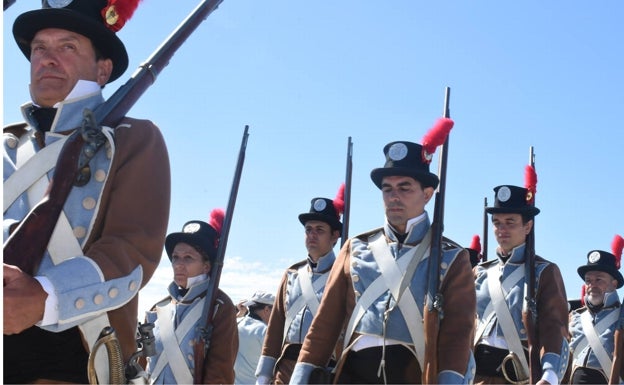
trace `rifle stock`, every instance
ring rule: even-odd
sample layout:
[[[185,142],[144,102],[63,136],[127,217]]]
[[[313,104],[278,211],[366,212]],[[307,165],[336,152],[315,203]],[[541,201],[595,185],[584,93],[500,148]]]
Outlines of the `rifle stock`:
[[[210,279],[205,302],[200,320],[205,320],[205,326],[201,326],[201,322],[197,323],[200,337],[194,347],[195,370],[194,371],[194,384],[203,384],[203,373],[204,363],[207,353],[210,348],[210,342],[214,326],[210,314],[210,309],[214,308],[217,299],[219,283],[224,261],[228,238],[242,173],[243,168],[248,137],[248,125],[246,125],[244,131],[228,203],[226,210],[222,229],[217,250],[217,254],[210,273]]]
[[[38,204],[34,207],[14,230],[3,246],[3,262],[18,266],[24,271],[32,275],[42,259],[64,204],[79,173],[78,161],[85,142],[84,138],[75,131],[64,145],[56,165],[53,178],[48,187],[48,192]],[[171,57],[190,35],[208,15],[218,7],[222,0],[204,0],[195,9],[176,29],[158,49],[143,63],[126,83],[122,86],[105,102],[93,111],[93,117],[96,124],[113,127],[117,126],[140,97],[154,82],[158,73],[168,65]]]
[[[69,137],[64,144],[61,154],[57,160],[56,170],[69,170],[65,172],[72,174],[67,178],[59,178],[54,184],[54,188],[49,188],[42,200],[31,210],[27,216],[14,230],[3,246],[3,262],[18,267],[27,274],[33,275],[40,262],[47,247],[48,241],[55,227],[59,216],[63,209],[64,202],[72,187],[78,171],[77,166],[80,151],[84,143],[81,135],[76,132]],[[38,241],[46,236],[45,240]]]
[[[350,207],[351,195],[352,173],[352,166],[353,144],[350,136],[348,139],[345,182],[344,198],[343,223],[342,229],[341,240],[341,246],[343,246],[348,238],[349,228]]]
[[[439,288],[440,262],[443,250],[442,244],[445,190],[446,182],[446,174],[449,140],[449,136],[447,136],[440,152],[439,173],[439,185],[436,193],[433,222],[431,228],[432,234],[428,270],[428,284],[426,300],[426,308],[423,315],[425,342],[425,353],[423,369],[423,384],[429,384],[437,383],[438,369],[438,346],[439,324],[441,316],[443,301]],[[450,88],[446,86],[443,117],[450,118],[449,106]]]
[[[620,321],[617,328],[614,333],[614,350],[611,370],[608,383],[612,385],[621,383],[621,375],[624,363],[623,357],[624,353],[624,329],[623,331],[624,326],[622,323],[623,320],[622,315],[622,310],[620,310]]]

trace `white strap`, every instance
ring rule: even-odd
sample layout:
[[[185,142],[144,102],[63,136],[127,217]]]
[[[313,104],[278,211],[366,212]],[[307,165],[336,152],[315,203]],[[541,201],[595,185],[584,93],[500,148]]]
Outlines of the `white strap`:
[[[396,262],[392,256],[389,246],[385,240],[384,234],[380,232],[369,239],[369,246],[382,271],[381,275],[376,278],[366,289],[357,302],[346,330],[343,355],[347,352],[347,347],[357,325],[366,311],[380,295],[389,290],[398,302],[399,309],[406,320],[419,364],[422,365],[420,357],[424,357],[424,344],[419,344],[418,341],[424,341],[424,331],[422,323],[422,316],[410,290],[406,290],[410,285],[401,286],[404,278],[410,279],[413,277],[405,277],[403,273],[411,263],[417,264],[429,248],[430,240],[430,234],[417,246],[411,249]],[[408,322],[412,319],[416,322]]]
[[[306,304],[314,316],[317,313],[320,302],[317,296],[311,280],[311,275],[314,273],[307,271],[307,265],[303,265],[299,270],[299,277],[302,293],[302,295],[305,299]],[[318,279],[315,283],[316,283],[324,279],[325,283],[327,279],[327,275],[323,277]]]
[[[492,318],[496,315],[493,309],[493,305],[491,300],[487,305],[483,313],[482,318],[485,321],[480,322],[475,334],[474,343],[475,345],[480,341],[487,326],[491,321]],[[502,283],[502,289],[504,293],[508,293],[524,276],[524,269],[520,267],[511,272]],[[500,267],[497,263],[489,267],[488,271],[492,269],[499,269]]]
[[[429,248],[431,240],[431,232],[429,231],[421,243],[411,249],[399,259],[409,259],[408,267],[405,269],[400,269],[392,255],[389,245],[385,241],[384,237],[380,237],[369,245],[374,257],[378,264],[387,286],[392,294],[406,322],[414,348],[417,360],[423,369],[422,365],[425,348],[424,343],[419,343],[424,341],[424,328],[423,323],[417,321],[423,319],[412,293],[409,289],[414,269],[422,259],[425,253]],[[409,322],[411,320],[416,322]]]
[[[609,328],[612,324],[616,322],[617,318],[619,315],[619,311],[614,311],[604,318],[594,326],[597,334],[600,335]],[[579,336],[579,341],[576,343],[572,353],[575,360],[582,351],[588,345],[588,341],[586,337],[586,333]]]
[[[205,297],[196,304],[193,307],[175,330],[173,328],[174,321],[173,316],[173,304],[163,307],[156,307],[161,332],[160,335],[163,345],[163,351],[160,355],[152,371],[151,376],[153,382],[168,364],[178,384],[193,384],[193,374],[180,348],[179,342],[183,340],[186,334],[190,332],[201,316]]]
[[[17,153],[16,164],[16,169],[7,179],[3,184],[3,212],[9,208],[22,193],[36,184],[43,184],[43,189],[40,185],[36,190],[36,198],[30,202],[37,202],[43,196],[48,183],[47,174],[51,169],[55,167],[58,156],[67,137],[65,136],[36,152],[34,146],[31,140],[31,135],[23,135],[20,139]]]
[[[285,343],[288,331],[297,314],[307,305],[313,317],[317,314],[320,302],[316,294],[325,286],[330,272],[326,272],[313,282],[312,283],[307,264],[298,268],[298,277],[302,292],[302,295],[287,309],[284,326],[283,341]]]
[[[613,312],[595,327],[594,328],[592,317],[589,311],[585,311],[580,317],[583,330],[593,352],[596,356],[604,373],[611,373],[612,361],[601,343],[598,335],[596,329],[599,325],[606,326],[613,324],[617,319],[619,312]],[[609,323],[605,325],[603,322],[609,318]]]
[[[505,295],[500,284],[501,269],[497,267],[488,270],[488,288],[496,316],[510,351],[516,354],[525,372],[528,373],[529,367],[519,335],[507,304],[505,300]]]

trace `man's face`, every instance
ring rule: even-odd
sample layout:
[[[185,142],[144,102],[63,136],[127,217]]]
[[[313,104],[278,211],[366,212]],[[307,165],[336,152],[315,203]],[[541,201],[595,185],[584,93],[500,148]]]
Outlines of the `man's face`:
[[[498,213],[496,214],[492,214],[492,222],[495,236],[500,248],[501,248],[506,255],[514,248],[522,244],[526,241],[526,237],[529,233],[531,229],[533,221],[531,220],[524,224],[523,224],[521,214],[513,213]]]
[[[78,80],[87,80],[94,81],[101,85],[107,84],[112,68],[112,61],[108,59],[96,60],[95,50],[90,39],[77,33],[61,29],[49,28],[38,31],[32,40],[30,57],[31,67],[31,79],[30,90],[33,101],[43,107],[51,107],[58,102],[64,100],[74,87]]]
[[[585,274],[586,295],[587,293],[588,301],[593,305],[599,305],[604,303],[604,299],[605,293],[611,292],[617,289],[617,280],[613,278],[610,274],[600,271],[590,271]]]
[[[310,220],[305,223],[305,244],[308,251],[308,254],[315,262],[331,250],[339,237],[339,232],[336,230],[333,231],[328,223],[322,221]]]
[[[406,228],[407,221],[422,214],[425,206],[432,197],[434,189],[431,187],[422,188],[420,182],[411,177],[401,176],[387,176],[382,179],[381,187],[385,209],[385,213],[389,223],[399,232],[404,233]]]

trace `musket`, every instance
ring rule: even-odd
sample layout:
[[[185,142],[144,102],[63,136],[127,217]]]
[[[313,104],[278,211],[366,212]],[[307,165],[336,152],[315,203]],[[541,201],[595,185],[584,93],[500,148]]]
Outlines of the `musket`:
[[[4,11],[8,9],[10,6],[14,4],[16,0],[3,0],[3,9]]]
[[[448,155],[449,137],[447,136],[441,149],[439,157],[438,173],[439,181],[438,190],[436,194],[433,221],[431,227],[432,234],[428,269],[428,283],[424,315],[425,353],[423,375],[423,384],[433,384],[437,383],[438,366],[437,347],[440,320],[443,316],[442,310],[443,304],[443,297],[439,290],[440,265],[443,249],[442,242],[444,223],[443,225],[447,161]],[[450,88],[446,86],[445,95],[443,117],[450,118],[449,104],[450,94]]]
[[[344,196],[344,205],[342,227],[341,242],[341,246],[343,246],[348,238],[349,227],[350,207],[351,195],[352,173],[352,165],[353,145],[350,135],[348,138],[347,154],[346,167],[345,185]]]
[[[526,239],[525,256],[525,262],[527,287],[527,291],[525,301],[525,306],[523,307],[522,318],[527,334],[527,339],[529,355],[529,379],[531,384],[537,383],[542,375],[540,356],[539,341],[537,333],[537,320],[538,316],[537,312],[536,295],[535,268],[535,221],[533,217],[533,225]],[[530,146],[530,153],[529,166],[527,166],[527,172],[531,173],[535,173],[535,158],[533,150],[533,146]],[[534,190],[532,198],[534,205],[535,195]]]
[[[194,346],[194,357],[195,361],[194,376],[194,384],[203,384],[203,378],[204,362],[210,347],[211,338],[214,327],[212,320],[212,316],[211,309],[214,309],[218,294],[219,282],[224,261],[228,238],[234,211],[243,168],[248,137],[248,125],[246,125],[244,131],[230,193],[229,199],[224,218],[223,224],[216,255],[210,274],[210,278],[205,301],[200,321],[205,320],[205,323],[199,321],[197,324],[199,338]]]
[[[624,360],[622,359],[622,355],[624,355],[624,336],[623,334],[624,322],[622,309],[624,309],[624,307],[620,307],[620,320],[617,328],[614,333],[614,350],[611,370],[609,376],[609,385],[620,384],[621,382],[622,365],[624,364]]]
[[[14,230],[3,246],[3,259],[5,263],[17,266],[23,271],[32,275],[42,259],[65,202],[75,182],[81,180],[81,170],[104,142],[98,127],[105,126],[116,127],[140,97],[155,81],[157,76],[169,63],[172,56],[204,19],[218,7],[222,0],[203,0],[189,15],[135,72],[127,82],[123,85],[108,99],[93,111],[85,110],[83,122],[80,128],[75,130],[66,141],[57,160],[53,178],[44,197],[27,215]]]
[[[483,239],[482,256],[482,260],[480,261],[484,262],[487,261],[488,247],[488,214],[486,210],[488,205],[487,202],[487,197],[484,198],[483,222]]]

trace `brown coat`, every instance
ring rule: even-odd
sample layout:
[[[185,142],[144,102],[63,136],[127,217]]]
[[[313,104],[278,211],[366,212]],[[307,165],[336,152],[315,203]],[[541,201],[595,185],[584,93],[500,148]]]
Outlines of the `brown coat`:
[[[468,253],[463,250],[453,262],[441,284],[441,292],[444,297],[444,317],[440,324],[438,339],[438,371],[449,370],[463,374],[466,370],[470,355],[473,333],[475,301],[474,284]],[[351,259],[350,252],[351,238],[342,248],[332,269],[319,310],[305,339],[298,361],[324,367],[330,358],[335,344],[350,318],[356,303],[356,298],[350,273]],[[409,379],[420,384],[420,371],[417,364]],[[357,338],[357,333],[351,337],[350,342]]]
[[[84,249],[85,254],[97,263],[107,280],[128,274],[140,264],[143,270],[142,288],[149,281],[159,263],[162,253],[169,215],[170,195],[170,183],[169,160],[163,137],[155,125],[149,121],[126,118],[115,131],[116,154],[112,163],[107,183],[104,189],[96,222]],[[124,360],[128,360],[131,354],[137,349],[135,339],[138,314],[138,298],[136,297],[127,304],[108,313],[111,324],[115,329],[122,347]]]

